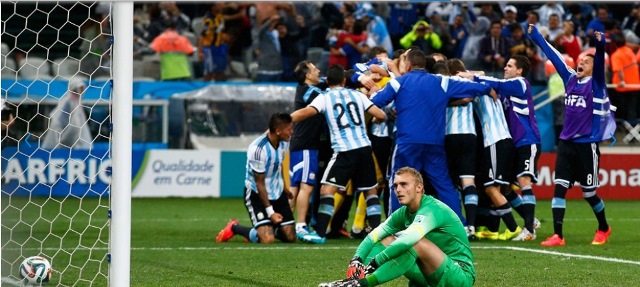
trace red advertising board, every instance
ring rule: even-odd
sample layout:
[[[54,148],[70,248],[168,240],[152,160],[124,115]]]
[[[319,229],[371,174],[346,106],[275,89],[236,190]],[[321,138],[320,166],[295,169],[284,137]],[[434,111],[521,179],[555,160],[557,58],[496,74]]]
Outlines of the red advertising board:
[[[600,161],[600,169],[599,174],[600,186],[597,190],[598,194],[604,199],[640,199],[640,154],[601,154]],[[538,166],[539,172],[537,185],[534,189],[537,199],[550,199],[553,197],[556,153],[541,153],[540,160]],[[567,198],[577,199],[582,198],[582,190],[577,184],[567,192]]]

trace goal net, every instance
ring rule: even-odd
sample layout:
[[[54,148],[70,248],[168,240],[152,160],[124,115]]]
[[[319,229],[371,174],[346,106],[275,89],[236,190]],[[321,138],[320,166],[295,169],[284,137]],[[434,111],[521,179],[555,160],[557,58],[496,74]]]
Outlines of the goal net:
[[[47,258],[51,263],[53,271],[51,286],[108,286],[109,268],[109,233],[111,165],[110,153],[111,91],[111,2],[43,2],[3,1],[1,5],[2,35],[1,73],[2,89],[2,139],[1,162],[2,171],[1,214],[1,269],[2,286],[20,285],[19,266],[24,258],[37,255]]]

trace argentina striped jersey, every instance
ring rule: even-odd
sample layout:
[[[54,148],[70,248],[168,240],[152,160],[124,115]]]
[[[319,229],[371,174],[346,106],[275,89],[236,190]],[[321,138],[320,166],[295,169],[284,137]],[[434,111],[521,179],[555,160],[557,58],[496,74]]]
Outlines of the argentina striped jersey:
[[[392,102],[384,109],[387,114],[387,120],[384,121],[379,123],[372,123],[371,126],[371,134],[377,137],[389,137],[394,133],[396,128],[392,121],[389,118],[388,111],[395,108],[394,103],[395,102]]]
[[[495,101],[490,96],[480,96],[475,99],[474,107],[480,119],[482,128],[484,147],[487,147],[503,139],[511,138],[505,117],[501,100]]]
[[[276,149],[270,143],[266,133],[265,133],[252,142],[249,146],[247,152],[247,160],[246,169],[245,186],[257,194],[258,191],[254,173],[261,173],[265,175],[265,185],[269,200],[275,200],[281,196],[284,188],[284,181],[282,173],[282,164],[285,154],[289,147],[289,142],[281,141]]]
[[[330,131],[332,144],[332,149],[336,152],[342,152],[372,145],[367,135],[364,114],[373,104],[365,95],[357,91],[339,87],[341,88],[331,88],[324,94],[317,96],[310,105],[325,116]]]
[[[457,106],[448,106],[446,111],[447,115],[446,135],[455,134],[472,134],[476,135],[475,124],[473,116],[473,106],[470,102],[465,105]]]
[[[502,80],[487,76],[481,76],[475,75],[474,80],[478,82],[483,82],[493,88],[499,95],[502,100],[505,111],[505,116],[512,137],[516,147],[533,145],[541,143],[540,135],[535,116],[535,111],[533,99],[531,95],[530,82],[523,77],[518,77]]]

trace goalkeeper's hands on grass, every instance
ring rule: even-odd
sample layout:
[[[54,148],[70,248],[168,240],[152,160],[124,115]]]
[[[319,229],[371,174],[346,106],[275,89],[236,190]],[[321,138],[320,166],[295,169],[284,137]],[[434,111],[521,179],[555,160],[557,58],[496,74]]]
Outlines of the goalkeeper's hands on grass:
[[[361,258],[356,256],[350,262],[347,271],[346,278],[349,279],[359,279],[364,278],[365,274],[365,267],[363,263]]]

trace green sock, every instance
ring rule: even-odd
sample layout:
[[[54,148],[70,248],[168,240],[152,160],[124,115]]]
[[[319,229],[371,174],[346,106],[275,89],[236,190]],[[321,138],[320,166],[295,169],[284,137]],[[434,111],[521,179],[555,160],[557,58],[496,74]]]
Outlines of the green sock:
[[[366,265],[377,255],[383,251],[387,247],[380,242],[376,242],[370,251],[364,259],[363,264]]]
[[[368,281],[366,286],[374,286],[382,284],[393,280],[401,276],[409,270],[416,264],[417,254],[412,247],[408,252],[398,257],[383,264],[372,274],[364,278]]]

